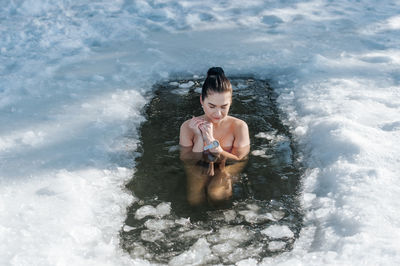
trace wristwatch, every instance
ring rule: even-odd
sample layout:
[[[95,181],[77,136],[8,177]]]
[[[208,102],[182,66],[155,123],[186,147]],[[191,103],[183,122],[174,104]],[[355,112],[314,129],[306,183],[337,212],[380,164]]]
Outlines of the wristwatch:
[[[215,140],[213,141],[209,144],[205,146],[204,147],[204,151],[215,148],[219,147],[220,145],[218,141],[219,140]]]

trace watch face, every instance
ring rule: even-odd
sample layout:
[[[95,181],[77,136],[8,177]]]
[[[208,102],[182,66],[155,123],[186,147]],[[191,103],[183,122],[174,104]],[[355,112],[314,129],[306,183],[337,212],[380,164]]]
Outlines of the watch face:
[[[219,146],[219,142],[216,140],[214,141],[213,142],[213,147],[215,148]]]

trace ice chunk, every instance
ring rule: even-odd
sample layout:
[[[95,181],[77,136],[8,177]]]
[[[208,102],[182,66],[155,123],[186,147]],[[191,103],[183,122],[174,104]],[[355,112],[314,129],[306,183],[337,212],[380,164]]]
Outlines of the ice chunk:
[[[177,82],[169,82],[169,85],[174,86],[179,86],[179,83]]]
[[[174,226],[176,224],[172,221],[170,220],[164,220],[150,219],[146,221],[144,225],[149,229],[152,230],[164,230]]]
[[[147,230],[143,230],[141,233],[141,239],[145,241],[152,242],[153,242],[162,238],[165,237],[164,233],[163,233],[159,231]]]
[[[135,214],[135,218],[140,220],[141,219],[147,216],[151,216],[162,217],[166,215],[170,214],[171,206],[171,205],[172,204],[163,202],[164,203],[160,203],[156,208],[152,207],[154,206],[148,205],[143,206],[137,210]]]
[[[146,205],[144,206],[143,206],[136,211],[135,216],[136,219],[141,219],[147,216],[154,216],[156,213],[156,208],[150,205]]]
[[[171,153],[179,150],[179,145],[173,145],[175,146],[171,146],[168,148],[168,152],[170,152]]]
[[[214,245],[212,248],[213,253],[219,256],[225,256],[233,252],[239,244],[238,242],[231,240],[229,240],[225,242],[220,244]]]
[[[212,233],[211,232],[211,231],[196,229],[192,230],[191,230],[187,232],[186,232],[180,236],[187,238],[199,237],[204,235]]]
[[[266,154],[266,150],[255,150],[250,153],[254,156],[258,156],[264,158],[272,158],[272,155],[268,155]]]
[[[136,243],[133,243],[133,248],[130,252],[130,255],[134,258],[141,257],[145,256],[148,252],[144,246],[140,244]]]
[[[123,227],[123,231],[126,232],[132,231],[133,230],[137,228],[133,227],[132,227],[128,225],[124,225]]]
[[[214,257],[211,252],[209,245],[209,243],[203,238],[201,238],[187,251],[171,259],[170,263],[168,264],[172,266],[175,265],[204,265],[210,262],[214,259]]]
[[[159,204],[158,204],[156,208],[157,214],[157,216],[162,217],[166,215],[169,215],[171,210],[171,203],[167,202],[163,202]]]
[[[188,93],[189,92],[188,89],[180,88],[182,89],[176,89],[171,91],[171,93],[179,95],[184,95]]]
[[[226,222],[229,222],[235,219],[236,215],[236,212],[233,210],[226,210],[228,211],[224,211],[223,214]]]
[[[268,237],[276,239],[281,238],[292,238],[294,237],[294,233],[290,230],[288,226],[284,225],[272,225],[261,231],[261,233],[267,235]]]
[[[261,138],[265,139],[270,140],[274,139],[275,132],[271,133],[264,132],[260,132],[254,136],[257,138]]]
[[[250,223],[262,223],[268,221],[278,221],[282,219],[285,215],[285,213],[281,211],[273,211],[270,213],[268,213],[260,214],[255,211],[251,210],[242,210],[244,211],[239,211],[239,214],[243,215],[246,221]]]
[[[190,218],[181,218],[176,220],[175,219],[175,223],[186,227],[189,226],[190,226],[191,222],[190,223]]]
[[[285,217],[285,212],[281,211],[280,211],[275,210],[271,212],[272,215],[276,222],[277,221],[278,221]]]
[[[286,245],[286,243],[282,241],[271,241],[268,245],[268,249],[271,251],[278,251],[284,249]]]
[[[254,204],[247,204],[246,206],[249,210],[258,211],[260,208],[258,205]]]
[[[180,88],[187,89],[193,86],[194,84],[194,82],[192,81],[188,81],[190,82],[180,84],[179,86]]]
[[[250,210],[245,210],[243,211],[239,211],[239,215],[240,214],[244,216],[246,221],[250,223],[255,223],[257,222],[257,218],[258,214],[254,211]]]
[[[262,253],[263,247],[261,246],[254,245],[246,248],[237,248],[234,252],[230,254],[225,258],[223,258],[224,262],[227,263],[235,263],[244,259],[246,259],[252,257],[258,256],[261,251]]]
[[[219,230],[218,234],[214,234],[210,236],[207,238],[210,242],[217,243],[221,243],[230,240],[236,241],[240,243],[246,241],[250,239],[253,233],[247,230],[244,226],[238,225],[239,226],[234,226],[230,227],[226,226],[227,227],[223,227]]]

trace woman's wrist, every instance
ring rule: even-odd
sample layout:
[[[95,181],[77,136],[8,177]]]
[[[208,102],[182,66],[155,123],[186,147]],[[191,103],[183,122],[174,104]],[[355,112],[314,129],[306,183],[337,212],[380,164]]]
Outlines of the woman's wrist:
[[[208,145],[214,141],[216,140],[212,137],[207,136],[203,135],[204,142]]]
[[[221,153],[223,150],[221,146],[220,146],[210,149],[210,152],[215,153]]]

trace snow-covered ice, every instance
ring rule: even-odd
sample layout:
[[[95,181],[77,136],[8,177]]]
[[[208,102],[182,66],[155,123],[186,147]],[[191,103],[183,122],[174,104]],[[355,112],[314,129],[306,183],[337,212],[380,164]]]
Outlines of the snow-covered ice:
[[[395,265],[400,263],[400,249],[397,243],[400,236],[400,180],[400,37],[400,2],[391,0],[375,1],[326,0],[180,1],[173,0],[153,1],[92,1],[23,0],[3,2],[0,8],[0,237],[0,265],[129,265],[147,263],[142,260],[132,258],[120,248],[119,237],[129,204],[137,199],[123,188],[135,171],[133,160],[138,139],[137,130],[142,120],[141,110],[148,100],[146,94],[154,83],[178,74],[183,76],[204,75],[209,66],[222,66],[228,75],[252,74],[258,78],[267,79],[279,95],[278,102],[285,122],[299,145],[306,171],[302,178],[300,198],[305,217],[303,228],[291,251],[269,258],[263,258],[260,264],[313,265],[345,265],[366,264]],[[201,239],[185,253],[175,258],[171,263],[194,262],[208,263],[213,249],[205,239]],[[254,262],[243,255],[259,254],[256,246],[251,250],[236,249],[229,258],[239,263]],[[169,214],[168,206],[147,208],[137,215],[159,218]],[[220,241],[246,241],[242,230],[227,232],[229,237]],[[272,135],[253,132],[267,141],[273,141]],[[226,214],[226,220],[234,219],[236,214]]]

